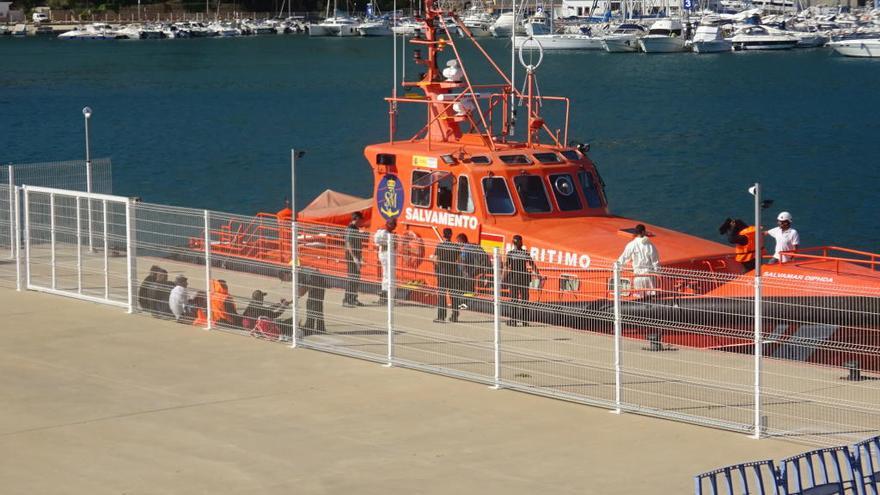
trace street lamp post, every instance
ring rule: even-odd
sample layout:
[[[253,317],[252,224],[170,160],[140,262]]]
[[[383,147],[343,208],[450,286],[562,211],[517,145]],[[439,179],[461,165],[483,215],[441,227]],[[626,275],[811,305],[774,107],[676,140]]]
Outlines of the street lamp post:
[[[291,258],[290,262],[291,268],[292,298],[291,310],[292,314],[291,337],[291,346],[295,348],[298,344],[297,332],[298,328],[298,265],[297,261],[298,255],[297,250],[298,228],[296,220],[296,195],[295,180],[296,162],[297,158],[301,158],[305,155],[305,151],[298,151],[291,148],[291,191],[290,208],[292,213],[291,232]]]
[[[88,195],[87,201],[88,229],[89,252],[94,252],[93,228],[92,221],[91,195],[92,191],[92,172],[90,150],[89,127],[90,118],[92,115],[92,109],[87,106],[82,110],[84,117],[85,139],[86,176],[86,187]]]
[[[761,188],[759,183],[755,183],[748,191],[754,196],[754,222],[755,250],[754,257],[755,261],[754,282],[754,401],[754,438],[761,439],[763,431],[761,399],[762,351],[762,297],[761,274],[761,247],[762,243],[761,218],[762,201],[761,196]]]

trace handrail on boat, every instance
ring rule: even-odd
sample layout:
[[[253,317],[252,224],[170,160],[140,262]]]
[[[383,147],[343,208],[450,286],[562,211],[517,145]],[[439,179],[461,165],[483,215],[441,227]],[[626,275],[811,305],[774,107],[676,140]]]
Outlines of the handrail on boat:
[[[868,265],[872,271],[877,271],[880,264],[880,254],[874,253],[836,246],[816,246],[812,247],[803,248],[798,251],[787,251],[780,253],[791,258],[790,264],[796,260],[813,261],[832,261],[836,262],[836,271],[839,272],[841,262],[864,265]],[[869,258],[867,259],[859,259],[854,256],[859,256]],[[844,255],[833,255],[836,253],[841,253]]]

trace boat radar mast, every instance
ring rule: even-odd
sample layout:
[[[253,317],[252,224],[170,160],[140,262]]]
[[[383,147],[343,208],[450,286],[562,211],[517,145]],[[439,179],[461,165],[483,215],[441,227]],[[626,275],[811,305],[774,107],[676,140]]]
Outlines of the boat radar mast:
[[[531,147],[539,144],[539,138],[543,130],[554,146],[561,147],[568,141],[568,120],[570,105],[569,98],[537,95],[535,73],[543,54],[538,40],[530,39],[519,48],[519,60],[526,70],[526,79],[523,92],[516,89],[510,80],[480,45],[455,12],[443,10],[436,0],[425,0],[422,36],[411,39],[410,43],[415,45],[413,62],[426,68],[416,81],[402,81],[402,87],[419,90],[424,94],[409,92],[402,97],[393,96],[385,99],[389,104],[389,126],[390,142],[395,142],[397,103],[418,103],[427,105],[427,123],[408,140],[412,142],[426,141],[429,149],[432,143],[471,145],[482,145],[494,151],[499,144]],[[501,79],[500,83],[475,85],[469,76],[454,38],[449,20],[472,43],[488,64]],[[558,101],[565,105],[565,122],[561,129],[551,130],[539,113],[544,101]],[[514,132],[513,104],[517,100],[528,109],[525,143],[516,143],[511,139]],[[524,62],[523,49],[538,50],[538,63],[529,65]],[[440,58],[450,51],[452,55],[445,62],[441,71]]]

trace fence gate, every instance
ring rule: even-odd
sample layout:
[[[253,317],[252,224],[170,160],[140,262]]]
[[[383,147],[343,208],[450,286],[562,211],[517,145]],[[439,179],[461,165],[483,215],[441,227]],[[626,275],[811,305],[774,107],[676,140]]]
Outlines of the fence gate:
[[[22,191],[26,289],[71,297],[132,309],[135,267],[132,246],[133,209],[129,199],[124,197],[41,187],[23,186]]]

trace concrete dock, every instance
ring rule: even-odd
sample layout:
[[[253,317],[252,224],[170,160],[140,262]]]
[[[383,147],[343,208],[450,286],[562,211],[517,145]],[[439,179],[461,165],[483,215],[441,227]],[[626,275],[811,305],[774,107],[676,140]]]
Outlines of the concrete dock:
[[[363,361],[125,313],[120,309],[36,293],[21,293],[4,289],[0,307],[3,331],[0,385],[4,407],[0,411],[0,482],[4,493],[146,494],[165,493],[582,493],[689,493],[694,473],[745,460],[782,457],[805,450],[804,445],[769,439],[757,441],[740,434],[604,410],[508,391],[493,391],[482,385]]]

